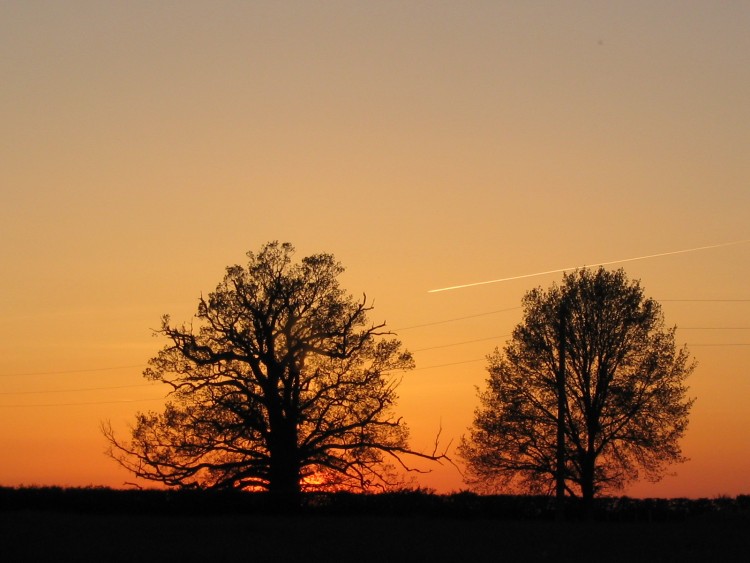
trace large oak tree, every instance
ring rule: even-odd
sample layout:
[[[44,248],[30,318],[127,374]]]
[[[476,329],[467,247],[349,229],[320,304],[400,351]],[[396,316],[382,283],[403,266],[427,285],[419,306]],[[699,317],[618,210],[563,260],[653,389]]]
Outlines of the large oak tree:
[[[404,465],[402,455],[416,455],[433,459],[441,456],[418,454],[407,447],[407,427],[391,412],[396,400],[397,371],[413,368],[413,357],[379,324],[370,324],[366,316],[372,308],[365,297],[358,301],[341,289],[337,278],[344,269],[330,254],[317,254],[293,263],[293,246],[273,242],[248,255],[248,266],[231,266],[216,290],[200,300],[194,323],[176,325],[165,315],[160,332],[169,342],[144,371],[146,379],[167,383],[172,389],[164,413],[139,413],[128,444],[117,439],[108,425],[104,430],[112,446],[111,455],[138,476],[174,486],[224,487],[267,490],[291,495],[310,487],[368,488],[391,483],[387,460]]]
[[[611,272],[601,268],[597,270],[582,269],[565,276],[561,285],[554,284],[549,290],[535,289],[526,294],[523,301],[524,317],[503,350],[496,349],[488,358],[489,377],[468,436],[463,440],[459,451],[468,464],[468,481],[478,486],[520,488],[531,492],[551,493],[556,487],[557,467],[563,468],[566,493],[583,497],[587,505],[598,491],[618,489],[642,475],[651,480],[659,479],[668,464],[683,461],[679,441],[686,429],[692,400],[687,398],[685,380],[695,367],[686,349],[675,347],[675,328],[665,328],[661,307],[652,299],[646,298],[638,281],[629,281],[622,270]]]

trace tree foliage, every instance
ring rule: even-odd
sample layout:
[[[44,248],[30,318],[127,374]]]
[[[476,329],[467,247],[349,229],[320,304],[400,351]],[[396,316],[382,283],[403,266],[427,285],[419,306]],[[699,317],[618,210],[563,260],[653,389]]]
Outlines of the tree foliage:
[[[103,429],[112,446],[111,455],[138,476],[173,486],[262,489],[293,494],[310,487],[341,488],[385,486],[391,483],[388,460],[404,465],[401,456],[410,454],[435,459],[436,455],[422,455],[407,448],[407,427],[392,414],[398,380],[391,374],[414,367],[411,354],[379,324],[369,324],[367,317],[372,308],[365,297],[357,301],[341,289],[337,278],[344,269],[330,254],[315,254],[293,264],[293,246],[273,242],[248,255],[248,267],[231,266],[215,291],[200,300],[194,324],[174,325],[166,315],[159,332],[170,341],[143,372],[146,379],[163,382],[172,387],[164,413],[138,413],[130,443],[118,442],[109,426]]]
[[[459,450],[468,465],[468,481],[481,487],[516,487],[533,492],[551,493],[555,488],[560,360],[564,356],[564,474],[567,493],[590,499],[599,491],[618,489],[641,476],[657,481],[670,463],[684,461],[679,444],[687,426],[692,400],[687,398],[685,381],[694,368],[686,348],[675,348],[675,328],[665,328],[659,303],[645,297],[638,281],[629,281],[623,271],[609,272],[600,267],[596,272],[586,268],[565,276],[561,286],[554,284],[549,290],[535,289],[526,294],[523,301],[524,315],[502,352],[497,348],[488,358],[489,377],[468,436],[464,438]]]

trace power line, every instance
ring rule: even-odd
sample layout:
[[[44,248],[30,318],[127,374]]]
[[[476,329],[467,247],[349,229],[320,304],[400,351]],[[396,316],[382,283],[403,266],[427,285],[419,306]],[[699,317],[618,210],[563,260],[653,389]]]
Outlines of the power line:
[[[484,316],[490,315],[522,309],[521,305],[514,307],[491,311],[465,316],[450,318],[437,321],[414,325],[393,329],[396,332],[437,325]],[[710,303],[714,302],[727,303],[741,303],[750,302],[750,299],[662,299],[658,302],[701,302]]]
[[[57,371],[53,371],[22,373],[12,373],[0,374],[0,377],[16,377],[40,375],[61,375],[75,373],[88,373],[121,369],[142,368],[144,364],[131,366],[123,366]],[[423,352],[467,344],[510,337],[509,333],[495,336],[490,336],[473,340],[466,340],[422,348],[418,348],[411,352]],[[47,391],[43,393],[61,393],[77,391],[102,391],[110,389],[122,389],[130,387],[144,387],[151,384],[144,384],[140,385],[127,385],[108,387],[90,387],[78,389],[60,389]],[[750,327],[720,326],[712,326],[708,327],[677,327],[678,330],[750,330]],[[687,344],[691,346],[750,346],[750,343],[716,344]],[[0,392],[0,395],[31,393],[37,393],[37,391],[21,391],[17,392]],[[446,320],[437,322],[450,322]]]
[[[120,366],[82,369],[56,371],[38,372],[17,373],[5,374],[0,374],[0,377],[40,376],[45,375],[58,375],[82,373],[109,371],[124,369],[143,368],[145,364],[140,364],[136,365]]]
[[[154,401],[161,400],[164,398],[157,398],[153,399],[134,399],[88,402],[66,403],[38,404],[22,404],[0,405],[0,407],[51,407],[74,406],[109,404]],[[153,386],[153,384],[137,384],[133,385],[73,389],[65,390],[33,391],[7,392],[0,392],[0,395],[12,395],[37,394],[91,391],[102,390],[110,390]],[[486,361],[486,357],[473,359],[414,368],[414,371],[440,368],[479,362]],[[692,347],[743,347],[750,346],[750,343],[687,343],[686,345]],[[414,351],[421,351],[489,340],[496,338],[506,337],[510,335],[502,335],[504,336],[493,337],[468,341],[422,349]]]
[[[506,338],[512,336],[511,334],[503,334],[505,335],[500,335],[476,339],[444,344],[411,350],[413,352],[419,352],[456,346],[467,344],[493,340],[501,338]],[[750,330],[750,327],[678,327],[678,330]]]
[[[688,343],[685,345],[692,347],[737,347],[750,346],[750,343],[722,343],[696,344],[692,344]]]
[[[414,368],[414,371],[421,370],[431,369],[435,368],[439,368],[456,365],[471,363],[482,361],[486,361],[486,358],[477,358],[479,359],[474,359],[461,361],[442,364],[429,366],[419,367]]]
[[[727,303],[746,302],[750,302],[750,299],[662,299],[658,302],[718,302]]]
[[[472,340],[446,344],[434,346],[418,349],[413,350],[413,352],[418,352],[456,346],[466,344],[498,339],[499,338],[506,338],[510,336],[509,334],[504,334],[506,335],[501,335]]]
[[[18,391],[0,392],[0,395],[17,395],[38,394],[57,393],[80,392],[123,389],[130,388],[151,387],[156,385],[153,383],[147,383],[145,384],[138,384],[114,386],[96,387],[69,389],[59,389],[39,391]]]
[[[65,403],[26,404],[18,404],[0,405],[1,408],[14,408],[29,407],[33,408],[50,407],[88,406],[108,404],[128,403],[149,402],[162,401],[165,399],[163,398],[141,399],[129,399],[105,401],[87,402]]]
[[[0,374],[0,377],[12,377],[54,375],[60,375],[82,373],[90,373],[125,369],[144,368],[144,364],[131,365],[69,370]],[[508,308],[452,318],[394,329],[396,331],[408,330],[442,324],[522,309],[521,306]],[[0,395],[13,395],[95,391],[151,386],[153,384],[140,384],[136,385],[111,386],[71,389],[70,390],[60,389],[45,391],[0,392]],[[500,335],[484,338],[432,346],[413,350],[418,352],[444,348],[508,337],[509,335]],[[662,299],[661,302],[703,302],[738,303],[750,302],[750,299]],[[678,330],[750,330],[750,327],[678,327]],[[750,343],[727,343],[695,344],[687,343],[688,346],[697,347],[719,347],[723,346],[736,347],[750,346]],[[483,358],[415,368],[417,370],[431,369],[482,361]],[[113,401],[99,403],[69,403],[37,406],[72,406],[88,404],[105,404]]]
[[[521,309],[521,306],[514,307],[471,315],[459,317],[410,326],[394,329],[392,329],[396,332],[435,325],[448,323],[456,321],[485,316]]]

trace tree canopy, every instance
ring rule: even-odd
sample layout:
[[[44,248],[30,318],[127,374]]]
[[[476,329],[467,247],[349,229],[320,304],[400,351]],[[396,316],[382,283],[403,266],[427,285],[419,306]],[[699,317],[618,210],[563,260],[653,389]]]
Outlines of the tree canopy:
[[[394,481],[389,461],[404,466],[403,455],[415,455],[435,460],[437,456],[416,453],[407,446],[408,431],[402,420],[393,415],[398,380],[394,373],[414,366],[411,354],[380,324],[369,324],[368,314],[372,309],[365,295],[359,301],[346,294],[337,281],[344,268],[329,254],[316,254],[293,263],[294,247],[272,241],[255,254],[249,251],[247,266],[230,266],[218,287],[205,298],[201,297],[194,323],[176,325],[165,315],[159,332],[170,341],[148,364],[144,377],[171,385],[170,398],[163,413],[138,413],[129,444],[118,441],[109,425],[103,429],[111,444],[111,455],[138,476],[172,486],[259,489],[292,494],[308,488],[358,488],[385,487]]]
[[[686,430],[692,400],[686,397],[685,380],[695,368],[686,348],[675,348],[675,328],[666,328],[658,302],[645,297],[639,281],[629,281],[623,270],[614,271],[582,269],[564,276],[563,282],[545,291],[540,288],[528,292],[523,299],[523,319],[502,351],[498,349],[488,356],[488,385],[479,395],[480,401],[469,436],[464,438],[458,451],[468,464],[468,482],[480,487],[514,487],[537,493],[550,493],[556,488],[558,443],[564,444],[561,452],[566,493],[590,499],[599,491],[618,489],[642,475],[651,480],[659,480],[668,464],[684,461],[679,443]],[[558,428],[562,428],[562,442],[558,442]]]

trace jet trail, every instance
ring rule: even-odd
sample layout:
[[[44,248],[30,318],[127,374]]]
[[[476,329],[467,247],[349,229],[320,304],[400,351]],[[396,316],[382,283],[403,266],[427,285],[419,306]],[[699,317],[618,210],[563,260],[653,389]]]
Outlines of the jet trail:
[[[428,290],[428,293],[434,293],[496,283],[540,276],[554,273],[558,273],[590,266],[601,266],[643,260],[653,258],[725,247],[750,242],[750,238],[743,240],[686,249],[636,257],[605,262],[587,265],[564,268],[541,272],[472,283]]]

